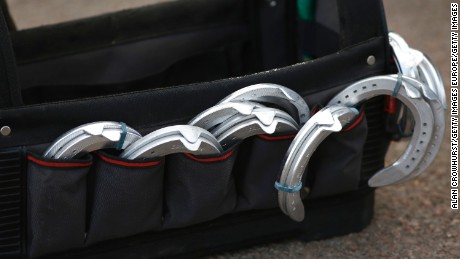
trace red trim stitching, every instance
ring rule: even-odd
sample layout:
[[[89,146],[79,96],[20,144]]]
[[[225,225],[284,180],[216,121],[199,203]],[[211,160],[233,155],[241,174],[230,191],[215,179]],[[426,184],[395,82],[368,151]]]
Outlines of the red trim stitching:
[[[208,163],[216,162],[225,160],[233,154],[235,150],[232,150],[232,151],[222,156],[214,158],[198,158],[194,156],[193,155],[188,153],[184,153],[187,157],[191,159],[199,162]]]
[[[116,160],[106,157],[99,153],[96,153],[96,155],[100,157],[103,161],[113,164],[118,165],[129,167],[142,167],[155,166],[160,164],[162,162],[160,161],[142,162],[128,162]]]
[[[385,96],[385,100],[384,109],[388,114],[394,114],[396,113],[396,109],[397,103],[395,98],[391,96]]]
[[[52,167],[60,167],[58,168],[67,167],[84,167],[91,166],[92,164],[92,162],[84,163],[77,163],[59,162],[53,162],[43,161],[36,158],[30,155],[28,155],[27,159],[35,163],[43,166]]]
[[[365,113],[363,111],[358,118],[351,124],[349,126],[342,130],[342,132],[346,132],[352,130],[354,128],[363,120],[364,116]]]
[[[259,137],[263,139],[271,141],[274,140],[280,140],[291,139],[295,138],[296,134],[281,136],[272,136],[261,134],[260,135],[256,135]]]

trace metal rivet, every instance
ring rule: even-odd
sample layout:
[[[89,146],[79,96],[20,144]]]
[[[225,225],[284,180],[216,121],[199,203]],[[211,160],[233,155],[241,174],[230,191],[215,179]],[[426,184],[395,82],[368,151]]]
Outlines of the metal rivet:
[[[4,126],[0,129],[0,133],[4,136],[6,136],[10,135],[11,131],[11,128],[8,126]]]
[[[303,190],[306,194],[309,194],[310,192],[310,188],[308,187],[304,187]]]
[[[277,4],[278,3],[274,0],[267,0],[267,2],[269,2],[270,7],[275,7]]]
[[[368,57],[367,60],[368,65],[374,65],[376,61],[375,56],[372,55]]]

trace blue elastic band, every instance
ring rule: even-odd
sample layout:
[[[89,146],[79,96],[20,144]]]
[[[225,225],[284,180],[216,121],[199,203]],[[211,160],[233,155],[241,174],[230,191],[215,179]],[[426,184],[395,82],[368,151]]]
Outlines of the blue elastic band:
[[[397,81],[394,89],[392,95],[394,97],[396,97],[402,85],[402,74],[400,73],[398,73]]]
[[[120,138],[116,148],[117,150],[121,150],[123,148],[124,142],[126,138],[127,132],[127,127],[125,123],[124,122],[120,122],[121,128]]]
[[[278,191],[282,191],[288,193],[293,193],[298,192],[300,191],[302,187],[302,183],[301,181],[297,182],[295,186],[292,186],[284,185],[276,181],[274,186]]]

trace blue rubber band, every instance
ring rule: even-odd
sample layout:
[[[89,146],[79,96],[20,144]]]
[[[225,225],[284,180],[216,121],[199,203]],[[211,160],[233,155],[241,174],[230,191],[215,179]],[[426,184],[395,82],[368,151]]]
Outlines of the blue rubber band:
[[[116,149],[119,150],[121,150],[122,149],[126,138],[127,132],[127,127],[125,123],[124,122],[120,122],[121,128],[120,138],[117,145]]]
[[[394,97],[396,97],[402,85],[402,74],[400,73],[398,73],[397,81],[394,89],[392,95]]]
[[[274,187],[279,191],[285,192],[288,193],[292,193],[299,192],[302,188],[302,183],[301,181],[297,182],[295,186],[292,186],[284,185],[276,181]]]

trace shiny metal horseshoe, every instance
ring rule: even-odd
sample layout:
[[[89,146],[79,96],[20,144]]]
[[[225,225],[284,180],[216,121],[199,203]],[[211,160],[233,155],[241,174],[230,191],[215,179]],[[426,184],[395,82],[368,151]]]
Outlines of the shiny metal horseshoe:
[[[60,136],[45,152],[43,156],[48,158],[61,159],[69,159],[97,150],[108,148],[115,148],[124,149],[142,137],[137,131],[119,122],[104,121],[85,124],[69,131]]]
[[[395,55],[395,60],[399,65],[400,72],[404,75],[418,80],[426,84],[437,96],[444,108],[447,108],[445,91],[443,82],[439,72],[428,57],[420,51],[410,48],[405,40],[401,36],[391,31],[388,35],[391,46]]]
[[[416,79],[426,84],[437,96],[444,109],[447,109],[447,104],[445,91],[443,82],[441,76],[439,72],[428,57],[421,52],[412,48],[411,50],[413,53],[418,52],[417,56],[418,55],[422,55],[422,59],[421,63],[417,66],[419,77],[414,79]]]
[[[204,129],[209,130],[215,127],[235,115],[250,115],[256,107],[263,107],[263,105],[257,103],[251,102],[228,102],[218,104],[204,111],[193,118],[188,124],[189,125],[200,127]]]
[[[407,77],[403,77],[403,81],[417,88],[421,92],[433,111],[434,120],[434,124],[433,133],[429,141],[427,149],[420,163],[416,167],[414,171],[408,177],[401,179],[398,183],[404,182],[408,180],[412,179],[418,176],[424,172],[429,166],[435,158],[441,146],[445,128],[445,109],[440,101],[436,95],[427,85],[415,79]]]
[[[409,76],[415,78],[419,78],[417,67],[422,61],[422,57],[418,55],[414,55],[414,53],[412,53],[410,48],[404,39],[398,34],[393,32],[389,32],[388,35],[390,44],[392,48],[395,55],[395,61],[398,65],[398,68],[403,75]]]
[[[411,112],[415,121],[415,126],[411,140],[402,156],[391,165],[377,172],[368,182],[369,186],[374,187],[378,187],[393,184],[411,175],[427,151],[429,142],[433,133],[434,120],[432,110],[428,103],[424,100],[423,95],[417,88],[409,84],[404,81],[403,75],[400,83],[398,77],[386,76],[375,76],[356,82],[345,89],[332,99],[328,104],[341,104],[352,107],[357,105],[376,96],[383,95],[392,95],[403,103]],[[395,88],[399,84],[401,84],[399,89],[395,95]]]
[[[298,94],[294,91],[286,87],[275,84],[263,83],[249,86],[241,89],[231,94],[220,101],[219,103],[252,101],[257,102],[268,103],[272,103],[284,108],[288,111],[290,110],[290,107],[286,107],[286,100],[297,109],[298,116],[299,120],[299,124],[302,126],[309,119],[310,113],[309,108],[304,99]]]
[[[278,200],[281,210],[292,219],[299,222],[303,220],[305,213],[299,190],[302,185],[302,177],[312,155],[320,143],[329,135],[333,132],[341,131],[343,127],[356,117],[359,113],[355,108],[351,108],[341,105],[331,105],[322,109],[313,116],[310,119],[301,129],[291,144],[286,154],[280,180],[277,184],[278,192]]]
[[[282,134],[291,134],[296,133],[299,129],[297,122],[288,114],[280,110],[266,107],[264,108],[257,108],[249,115],[237,115],[224,122],[215,129],[212,132],[224,149],[227,149],[240,141],[251,136],[262,134],[273,134],[277,133]]]
[[[134,159],[143,159],[159,157],[174,153],[179,153],[184,152],[196,155],[212,155],[222,153],[222,148],[214,136],[204,129],[198,127],[187,125],[177,125],[163,128],[155,131],[143,137],[124,150],[120,157],[133,160]]]

